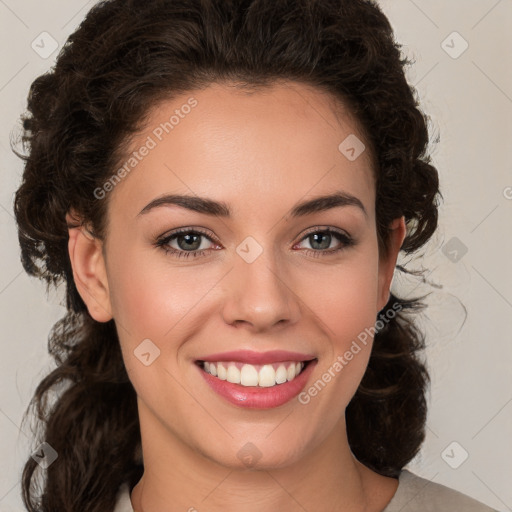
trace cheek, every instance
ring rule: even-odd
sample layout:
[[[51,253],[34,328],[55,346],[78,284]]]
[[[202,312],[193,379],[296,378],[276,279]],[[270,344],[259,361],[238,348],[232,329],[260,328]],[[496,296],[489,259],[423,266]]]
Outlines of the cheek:
[[[190,333],[185,326],[190,326],[189,321],[194,306],[205,292],[200,280],[195,280],[193,271],[165,266],[165,259],[146,252],[127,249],[110,257],[109,283],[113,314],[126,368],[139,397],[144,397],[144,403],[155,411],[164,410],[180,396],[183,403],[188,398],[173,376],[177,368],[177,352],[182,342]],[[145,365],[143,354],[149,353],[149,365]],[[164,394],[155,393],[154,389],[166,389]]]
[[[377,272],[370,267],[366,267],[360,272],[351,271],[344,275],[337,289],[332,289],[332,295],[334,299],[325,305],[326,312],[332,320],[329,325],[334,333],[335,345],[337,352],[346,350],[351,341],[357,338],[364,329],[373,325],[376,320],[377,287],[375,282],[377,277]]]
[[[156,257],[154,252],[131,252],[129,250],[111,261],[111,271],[109,277],[110,292],[113,312],[115,320],[135,341],[139,338],[149,338],[160,339],[166,335],[180,319],[186,316],[204,293],[202,282],[192,270],[184,268],[171,268],[165,264],[165,259],[160,256]]]
[[[355,393],[366,370],[372,347],[374,327],[377,319],[378,280],[378,261],[377,252],[370,249],[359,252],[357,258],[352,259],[350,265],[340,266],[336,271],[328,270],[320,281],[318,274],[301,281],[305,288],[315,291],[309,297],[308,303],[314,311],[330,341],[330,345],[324,353],[324,358],[319,361],[317,379],[313,387],[306,389],[301,403],[306,404],[312,402],[310,411],[315,410],[318,417],[329,418],[326,425],[336,421]]]
[[[328,337],[333,340],[335,350],[341,350],[346,346],[347,342],[357,336],[365,328],[374,324],[376,320],[378,295],[378,260],[376,251],[362,248],[346,262],[348,263],[309,272],[305,272],[299,281],[301,289],[300,296],[304,297],[308,307],[324,322]]]

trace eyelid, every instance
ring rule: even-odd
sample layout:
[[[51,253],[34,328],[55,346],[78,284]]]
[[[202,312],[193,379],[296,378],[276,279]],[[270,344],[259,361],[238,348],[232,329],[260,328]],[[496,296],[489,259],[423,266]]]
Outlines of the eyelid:
[[[312,233],[323,232],[332,232],[337,233],[346,237],[352,239],[352,236],[346,231],[342,229],[330,226],[321,225],[319,226],[315,226],[306,230],[301,236],[300,241],[301,241],[307,236]]]
[[[187,227],[174,229],[167,232],[157,237],[156,236],[156,241],[163,241],[172,237],[180,234],[197,233],[202,235],[214,242],[220,244],[218,240],[212,232],[203,228],[196,227],[192,226]]]

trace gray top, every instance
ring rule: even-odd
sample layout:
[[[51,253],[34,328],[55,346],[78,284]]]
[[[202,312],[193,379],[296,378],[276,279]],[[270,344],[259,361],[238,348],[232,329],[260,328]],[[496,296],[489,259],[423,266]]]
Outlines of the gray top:
[[[395,494],[387,506],[382,512],[499,512],[460,492],[416,475],[407,470],[402,470],[399,479],[399,484]]]
[[[382,512],[499,512],[460,492],[416,475],[407,470],[402,470],[399,479],[399,485],[393,497],[387,506]],[[119,490],[117,503],[114,512],[134,512],[131,505],[129,487],[125,483]]]

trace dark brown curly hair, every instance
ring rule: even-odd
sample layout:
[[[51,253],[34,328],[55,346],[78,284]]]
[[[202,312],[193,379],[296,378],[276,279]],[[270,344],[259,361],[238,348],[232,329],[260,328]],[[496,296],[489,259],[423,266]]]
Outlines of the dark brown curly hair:
[[[98,200],[93,192],[114,174],[128,139],[142,127],[151,106],[184,92],[226,80],[254,88],[270,86],[278,80],[290,80],[314,86],[348,105],[363,129],[374,158],[377,229],[380,249],[386,250],[391,220],[405,215],[407,234],[401,250],[409,254],[420,248],[436,230],[439,193],[438,173],[429,161],[427,117],[419,110],[414,89],[406,81],[404,70],[409,61],[403,58],[389,22],[375,2],[368,0],[104,0],[95,5],[59,53],[55,67],[32,82],[23,121],[23,152],[14,151],[24,160],[24,174],[14,202],[23,265],[28,274],[44,279],[48,286],[65,282],[67,314],[52,328],[48,347],[57,367],[39,383],[26,414],[35,410],[39,426],[37,444],[44,440],[58,452],[58,461],[42,471],[31,457],[25,465],[22,483],[24,504],[30,512],[103,512],[114,509],[117,488],[126,481],[132,486],[142,477],[141,444],[136,396],[123,363],[114,320],[102,324],[91,318],[75,286],[68,251],[66,213],[74,209],[99,237],[103,237],[108,199]],[[380,474],[394,477],[419,451],[425,436],[429,374],[419,355],[426,343],[409,313],[421,305],[420,299],[402,300],[392,294],[383,312],[401,310],[377,333],[366,373],[346,412],[349,445],[358,460]]]

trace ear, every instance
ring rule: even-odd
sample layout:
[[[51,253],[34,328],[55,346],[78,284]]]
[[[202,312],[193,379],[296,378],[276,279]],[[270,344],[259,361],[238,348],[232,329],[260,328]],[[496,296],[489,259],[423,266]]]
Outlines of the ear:
[[[69,236],[68,248],[75,284],[80,295],[87,307],[92,318],[99,322],[106,322],[112,319],[112,313],[108,283],[105,263],[102,250],[103,242],[88,232],[78,219],[77,215],[69,212],[66,216]]]
[[[389,300],[391,283],[393,276],[399,252],[404,240],[406,233],[405,220],[403,216],[393,220],[390,227],[388,250],[386,254],[382,254],[379,259],[379,275],[377,313],[383,309]]]

